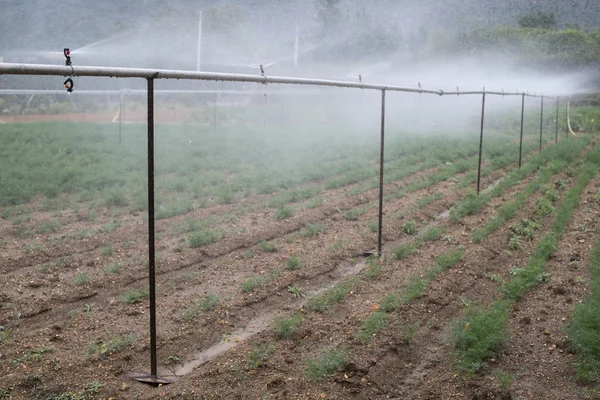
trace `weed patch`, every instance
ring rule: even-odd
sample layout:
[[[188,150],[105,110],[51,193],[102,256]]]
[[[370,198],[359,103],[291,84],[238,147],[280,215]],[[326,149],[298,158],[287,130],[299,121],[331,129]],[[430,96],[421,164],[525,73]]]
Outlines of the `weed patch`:
[[[148,298],[148,292],[145,290],[130,290],[123,295],[119,297],[120,302],[124,304],[135,304],[139,303],[143,300]]]
[[[122,267],[122,264],[119,262],[114,262],[113,264],[107,265],[104,269],[104,271],[108,274],[118,274],[120,271]]]
[[[362,343],[366,343],[370,341],[373,336],[374,336],[376,331],[385,326],[389,317],[386,312],[378,310],[373,312],[370,316],[363,321],[360,329],[357,334],[357,336]]]
[[[301,324],[303,321],[303,317],[301,313],[297,313],[293,315],[288,317],[281,317],[277,318],[274,322],[274,331],[278,339],[282,340],[291,337],[296,330]]]
[[[81,273],[75,276],[74,283],[75,286],[80,286],[89,283],[91,280],[90,276],[86,273]]]
[[[106,342],[101,341],[95,342],[91,344],[88,350],[88,354],[91,356],[95,356],[99,359],[102,360],[112,354],[121,352],[132,345],[135,341],[135,337],[132,335],[123,335],[114,338]]]
[[[327,310],[335,303],[339,302],[347,296],[350,292],[358,283],[357,279],[350,279],[330,288],[326,291],[324,293],[318,294],[310,298],[308,305],[311,310],[319,312],[323,312]]]
[[[188,321],[192,319],[201,312],[205,312],[214,310],[218,305],[220,301],[218,296],[214,294],[208,294],[199,302],[189,307],[182,312],[181,317],[183,321]]]
[[[436,241],[440,239],[445,232],[445,227],[441,226],[437,227],[434,227],[430,229],[423,235],[423,239],[427,241]]]
[[[405,259],[418,252],[418,248],[415,244],[411,243],[405,243],[393,250],[393,259],[398,260],[400,260]]]
[[[312,237],[316,236],[320,233],[325,231],[325,226],[322,224],[317,224],[319,223],[315,224],[310,224],[308,225],[300,231],[300,236],[303,237]]]
[[[414,220],[410,220],[405,222],[402,226],[402,230],[405,234],[410,235],[414,235],[418,232],[417,228],[417,224]]]
[[[188,240],[189,247],[196,248],[208,245],[214,243],[218,241],[222,238],[222,234],[220,232],[208,230],[202,230],[204,231],[197,232],[191,235]]]
[[[268,359],[268,358],[272,356],[275,351],[275,346],[271,343],[263,343],[255,346],[250,352],[248,361],[246,367],[247,370],[254,370],[258,368],[264,364]]]
[[[277,248],[275,244],[272,242],[266,241],[262,241],[258,243],[258,246],[261,252],[269,253],[276,252],[277,252]]]
[[[302,262],[300,258],[296,257],[291,257],[286,260],[285,267],[286,270],[296,270],[300,268],[302,264]]]
[[[243,291],[247,293],[256,291],[265,284],[267,280],[264,276],[255,276],[247,279],[240,283],[240,285]]]
[[[308,360],[304,373],[311,381],[320,381],[326,379],[335,372],[341,370],[346,363],[346,351],[335,349],[331,349],[323,354],[318,360]]]
[[[275,217],[277,220],[281,220],[289,218],[293,216],[294,214],[294,209],[290,207],[283,206],[283,207],[278,208],[275,213]]]

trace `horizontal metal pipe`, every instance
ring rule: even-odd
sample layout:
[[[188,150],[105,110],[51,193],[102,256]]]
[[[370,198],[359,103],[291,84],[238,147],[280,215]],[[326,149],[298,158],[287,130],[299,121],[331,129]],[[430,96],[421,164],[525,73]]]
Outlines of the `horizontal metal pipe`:
[[[509,96],[543,97],[538,95],[521,92],[475,91],[458,91],[446,92],[442,90],[432,90],[386,85],[331,80],[273,76],[273,77],[255,75],[175,70],[159,70],[135,68],[127,68],[84,66],[71,66],[5,63],[0,65],[0,75],[39,75],[62,76],[83,76],[154,79],[180,79],[217,81],[250,82],[266,84],[289,84],[367,89],[441,95],[478,95],[485,94]],[[542,96],[546,98],[552,97]]]
[[[222,94],[259,95],[263,96],[265,92],[251,91],[217,90],[155,90],[155,94],[212,94],[217,93]],[[78,90],[71,93],[70,95],[80,94],[93,95],[122,94],[135,94],[146,95],[146,90],[130,89],[116,89],[114,90]],[[24,89],[0,89],[0,95],[8,95],[12,94],[16,95],[37,94],[43,95],[58,94],[65,94],[65,90]],[[270,95],[328,95],[335,93],[324,91],[276,91]]]
[[[457,91],[451,92],[444,92],[443,95],[481,95],[485,94],[488,95],[511,96],[523,96],[528,97],[541,98],[552,99],[553,97],[542,95],[531,94],[524,92],[517,92],[519,91],[514,92],[482,91],[463,91],[465,92]]]
[[[250,82],[266,84],[291,84],[369,89],[376,90],[388,90],[441,95],[441,91],[419,89],[382,85],[329,80],[285,77],[271,77],[255,75],[173,70],[158,70],[131,68],[124,68],[77,66],[66,66],[31,64],[7,64],[0,64],[0,75],[31,75],[80,76],[110,77],[123,78],[166,79],[177,79],[244,82]]]

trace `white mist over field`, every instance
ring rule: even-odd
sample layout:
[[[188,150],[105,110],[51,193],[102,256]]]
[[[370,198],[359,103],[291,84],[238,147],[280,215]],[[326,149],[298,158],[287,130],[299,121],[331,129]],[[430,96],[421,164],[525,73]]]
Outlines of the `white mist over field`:
[[[559,16],[558,27],[576,25],[587,30],[595,27],[600,7],[585,0],[566,8],[559,0],[545,2],[513,0],[500,4],[470,0],[382,1],[364,2],[354,0],[266,1],[248,0],[188,0],[123,2],[108,0],[87,3],[70,0],[24,2],[3,0],[4,13],[0,18],[0,55],[4,62],[63,64],[63,47],[71,48],[73,65],[88,65],[212,71],[259,75],[262,64],[267,76],[292,76],[330,79],[357,82],[360,74],[363,82],[447,91],[523,91],[540,94],[567,94],[585,89],[591,77],[586,69],[550,68],[545,63],[523,59],[526,48],[501,49],[491,44],[483,48],[470,37],[475,32],[501,25],[516,26],[519,17],[529,12],[546,11]],[[430,95],[390,94],[389,98],[390,120],[399,119],[393,112],[410,117],[410,125],[460,130],[472,125],[472,117],[478,113],[479,97],[452,99]],[[314,110],[326,108],[336,115],[346,115],[355,122],[360,120],[377,121],[379,113],[379,94],[373,92],[339,91],[316,88],[311,98]],[[237,90],[257,93],[302,90],[291,86],[221,83],[177,81],[164,84],[167,90]],[[145,89],[144,81],[78,78],[77,89]],[[5,77],[0,77],[0,88],[12,89],[29,88],[56,89],[56,79],[45,77]],[[288,95],[280,107],[307,103],[302,97]]]

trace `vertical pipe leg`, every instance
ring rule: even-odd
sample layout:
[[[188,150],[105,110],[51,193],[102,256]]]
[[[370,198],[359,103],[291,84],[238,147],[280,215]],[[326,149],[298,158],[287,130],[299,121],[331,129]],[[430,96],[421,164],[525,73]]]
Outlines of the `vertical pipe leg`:
[[[482,97],[482,101],[481,124],[480,132],[479,153],[478,165],[477,180],[477,194],[481,193],[480,192],[481,169],[482,155],[482,146],[484,127],[485,104],[486,95],[483,93]]]
[[[559,117],[559,97],[557,97],[556,102],[556,115],[555,134],[555,145],[558,141],[558,137]]]
[[[542,149],[542,141],[543,123],[543,116],[544,98],[542,94],[541,100],[541,104],[540,121],[540,139],[539,150],[541,153]]]
[[[381,125],[380,148],[380,171],[379,194],[379,199],[378,234],[378,245],[377,250],[379,257],[382,252],[382,226],[383,204],[383,191],[384,163],[384,142],[385,120],[385,90],[386,89],[382,90],[381,109]]]
[[[519,168],[521,168],[522,162],[522,156],[523,138],[524,118],[524,109],[525,95],[523,92],[522,97],[522,111],[521,116],[520,135],[520,139],[519,160]]]
[[[148,234],[149,256],[149,290],[150,324],[150,340],[151,362],[151,374],[154,378],[157,374],[156,334],[156,310],[155,287],[155,226],[154,203],[154,78],[147,78],[147,100],[148,136],[147,140],[148,150]]]
[[[156,312],[155,269],[155,225],[154,202],[154,95],[154,78],[147,78],[147,126],[148,180],[148,236],[149,258],[149,301],[150,323],[150,337],[151,369],[150,375],[140,374],[136,373],[129,375],[132,379],[156,386],[173,383],[172,381],[162,378],[157,375],[157,352],[156,329]]]

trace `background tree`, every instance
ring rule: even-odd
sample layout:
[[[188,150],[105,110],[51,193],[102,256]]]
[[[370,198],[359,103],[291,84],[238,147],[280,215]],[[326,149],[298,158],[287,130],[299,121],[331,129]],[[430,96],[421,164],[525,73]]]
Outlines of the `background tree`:
[[[538,11],[536,12],[532,12],[524,15],[519,18],[519,27],[524,28],[555,29],[557,26],[557,22],[555,14],[551,12],[550,13],[546,13],[542,11]]]

